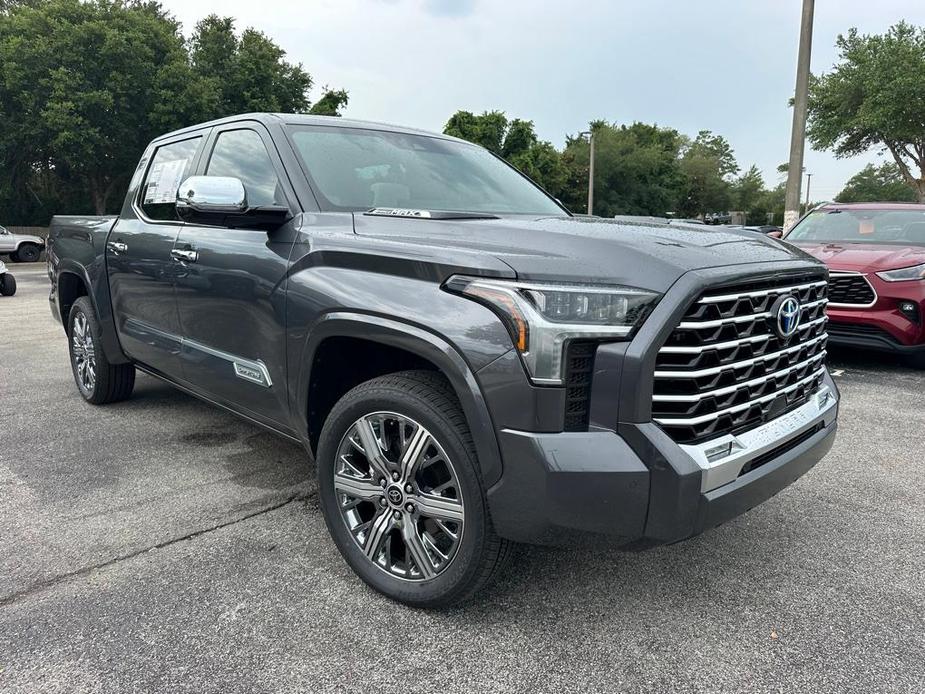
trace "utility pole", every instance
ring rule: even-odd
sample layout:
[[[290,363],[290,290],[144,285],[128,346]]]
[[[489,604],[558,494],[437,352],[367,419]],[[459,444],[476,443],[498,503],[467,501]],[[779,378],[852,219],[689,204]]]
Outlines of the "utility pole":
[[[800,38],[793,112],[789,165],[785,201],[784,227],[785,231],[794,225],[799,218],[801,173],[803,166],[806,121],[814,7],[814,0],[803,0]]]
[[[804,213],[809,211],[810,197],[810,188],[812,173],[807,173],[806,192],[806,200],[804,208]]]
[[[595,157],[594,138],[593,130],[580,133],[581,137],[587,135],[589,139],[589,146],[590,150],[589,157],[589,172],[588,185],[587,208],[587,215],[593,215],[594,181],[594,161]]]

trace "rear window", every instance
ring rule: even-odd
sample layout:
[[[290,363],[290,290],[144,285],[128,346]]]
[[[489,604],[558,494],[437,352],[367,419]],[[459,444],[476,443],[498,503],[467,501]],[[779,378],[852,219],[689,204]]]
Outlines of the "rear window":
[[[192,162],[202,137],[195,138],[160,146],[155,152],[140,191],[140,205],[145,215],[152,220],[178,220],[175,206],[177,190],[184,179],[189,175]]]
[[[900,245],[925,245],[925,210],[880,210],[858,209],[815,210],[806,217],[787,235],[787,239],[792,241],[858,243],[888,243]]]

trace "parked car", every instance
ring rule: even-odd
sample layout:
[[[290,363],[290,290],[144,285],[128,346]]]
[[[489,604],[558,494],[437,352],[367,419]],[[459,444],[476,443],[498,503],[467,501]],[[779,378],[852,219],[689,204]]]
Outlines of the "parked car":
[[[925,205],[898,203],[867,203],[849,204],[827,203],[806,214],[785,236],[786,241],[808,252],[826,263],[830,270],[829,305],[829,335],[832,343],[884,351],[903,356],[920,368],[925,368],[925,227]]]
[[[835,441],[838,392],[824,365],[826,272],[822,264],[785,243],[728,232],[573,217],[553,199],[488,150],[455,138],[391,126],[315,116],[252,114],[207,123],[158,137],[144,152],[118,217],[54,217],[48,244],[51,313],[65,325],[75,383],[86,402],[103,405],[130,397],[137,368],[302,444],[315,458],[322,512],[338,550],[362,580],[393,599],[417,606],[440,606],[464,600],[494,577],[512,542],[564,543],[583,533],[641,547],[683,540],[736,516],[780,491],[814,465]]]
[[[45,242],[41,237],[30,235],[13,234],[4,227],[0,226],[0,255],[8,255],[13,262],[34,262],[38,261]]]
[[[17,286],[15,278],[7,269],[5,264],[0,260],[0,295],[7,296],[11,296],[15,294]]]
[[[716,212],[705,214],[704,221],[707,224],[712,224],[716,225],[721,224],[730,224],[732,220],[732,215],[728,212]]]

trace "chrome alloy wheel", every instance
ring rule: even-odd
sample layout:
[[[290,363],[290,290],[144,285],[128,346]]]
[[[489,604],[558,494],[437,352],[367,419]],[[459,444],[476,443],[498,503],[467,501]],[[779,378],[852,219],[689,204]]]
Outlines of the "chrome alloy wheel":
[[[75,316],[72,331],[72,349],[76,372],[81,385],[88,392],[92,392],[94,388],[96,379],[96,370],[95,347],[87,319],[84,313],[78,311]]]
[[[335,495],[342,518],[354,540],[370,561],[387,573],[398,578],[417,581],[431,579],[446,568],[454,558],[464,531],[465,512],[460,483],[451,461],[435,438],[419,423],[405,416],[390,412],[376,412],[362,417],[352,424],[341,441],[337,451],[334,480]]]

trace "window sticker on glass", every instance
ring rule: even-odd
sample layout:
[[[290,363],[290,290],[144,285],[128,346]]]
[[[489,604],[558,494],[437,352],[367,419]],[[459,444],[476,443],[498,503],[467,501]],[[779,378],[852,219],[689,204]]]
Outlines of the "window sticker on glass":
[[[189,160],[181,159],[153,163],[148,179],[144,200],[144,205],[170,203],[175,201],[177,191],[180,185],[182,177]]]

